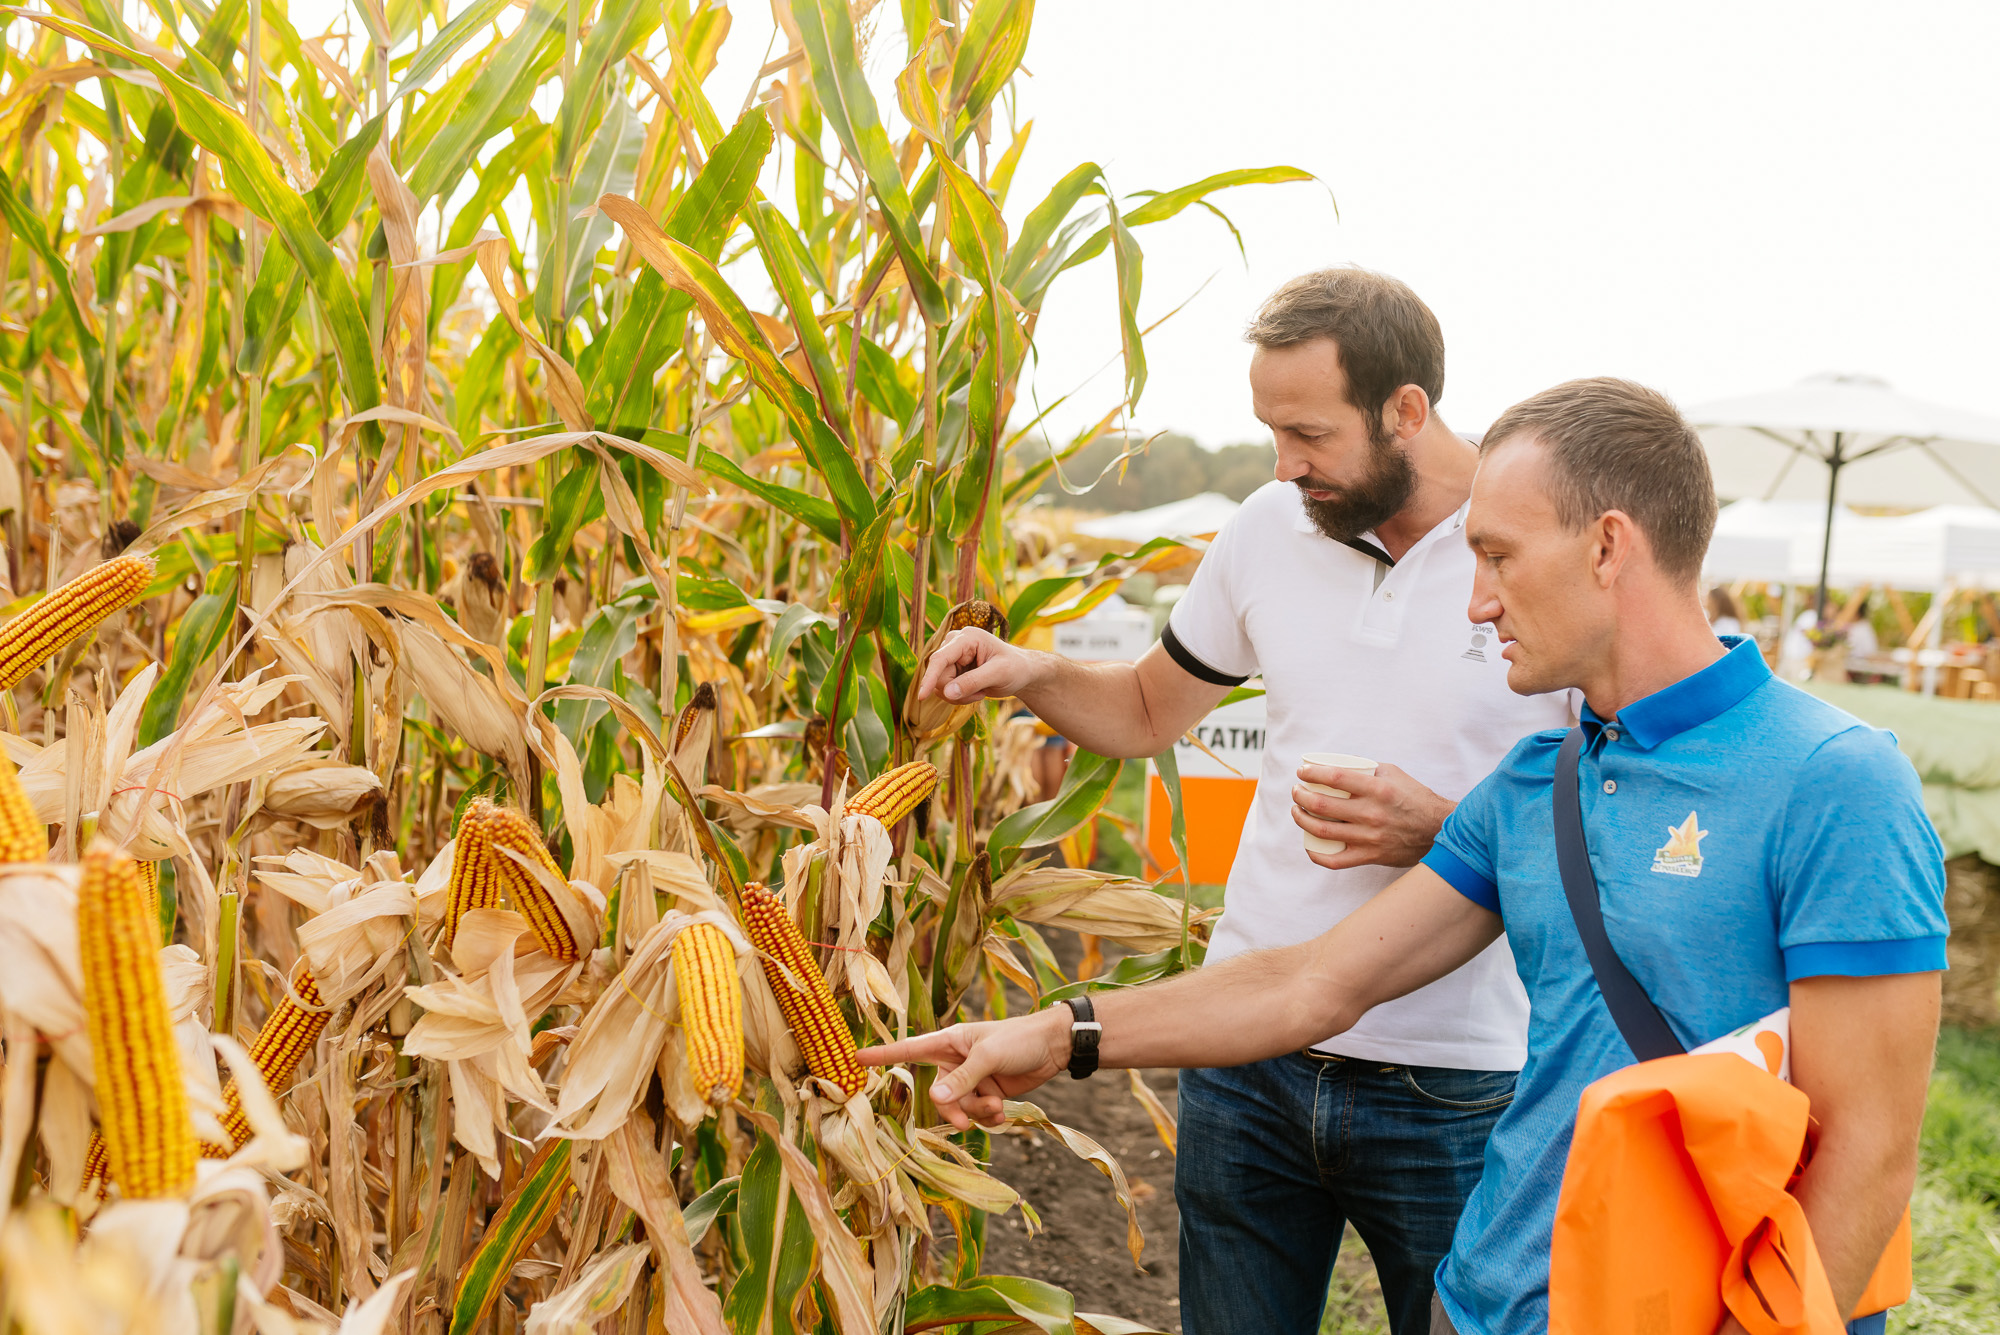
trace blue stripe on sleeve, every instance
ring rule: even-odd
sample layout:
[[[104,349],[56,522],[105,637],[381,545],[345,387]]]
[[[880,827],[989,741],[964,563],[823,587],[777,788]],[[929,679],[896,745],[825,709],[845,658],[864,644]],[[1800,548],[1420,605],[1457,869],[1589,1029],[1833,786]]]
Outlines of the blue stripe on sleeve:
[[[1421,862],[1471,901],[1496,915],[1501,912],[1496,886],[1471,868],[1441,843],[1436,843]]]
[[[1947,969],[1946,936],[1938,935],[1911,939],[1882,941],[1803,943],[1784,949],[1787,982],[1814,976],[1870,977],[1940,971]]]

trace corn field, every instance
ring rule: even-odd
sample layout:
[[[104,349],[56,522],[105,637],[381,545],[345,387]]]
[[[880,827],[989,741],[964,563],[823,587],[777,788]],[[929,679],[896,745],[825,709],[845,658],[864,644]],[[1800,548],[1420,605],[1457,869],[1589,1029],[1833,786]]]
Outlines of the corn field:
[[[739,109],[710,102],[731,12],[707,0],[365,0],[322,35],[262,0],[59,0],[7,11],[0,95],[0,494],[5,533],[0,790],[0,1328],[25,1332],[693,1332],[1136,1331],[1039,1281],[982,1272],[986,1218],[1031,1205],[986,1171],[987,1136],[936,1125],[925,1070],[863,1070],[856,1046],[1089,986],[1130,985],[1198,962],[1205,926],[1174,888],[1084,868],[1120,763],[1080,753],[1052,801],[1033,791],[1034,719],[913,697],[923,656],[956,624],[1023,638],[1088,611],[1132,575],[1193,560],[1179,543],[1079,562],[1027,500],[1068,455],[1122,420],[1145,387],[1139,232],[1229,187],[1307,178],[1277,166],[1123,195],[1085,163],[1024,214],[1006,211],[1031,128],[1014,117],[1033,0],[775,0],[777,35]],[[1115,268],[1124,386],[1094,429],[1052,443],[1019,397],[1045,295],[1067,269],[1096,261]],[[1046,932],[1100,937],[1126,952],[1100,979],[1066,977]],[[1019,1103],[1009,1111],[1092,1161],[1131,1211],[1121,1168],[1092,1140]],[[877,101],[868,68],[894,70],[894,106]]]

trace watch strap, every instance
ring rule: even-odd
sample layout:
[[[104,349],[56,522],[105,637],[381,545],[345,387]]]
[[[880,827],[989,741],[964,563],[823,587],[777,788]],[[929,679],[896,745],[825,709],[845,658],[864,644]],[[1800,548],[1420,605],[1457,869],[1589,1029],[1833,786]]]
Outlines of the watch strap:
[[[1069,1008],[1073,1016],[1070,1031],[1070,1058],[1067,1069],[1073,1079],[1087,1078],[1098,1069],[1102,1025],[1095,1020],[1094,1007],[1087,995],[1066,999],[1061,1003]]]

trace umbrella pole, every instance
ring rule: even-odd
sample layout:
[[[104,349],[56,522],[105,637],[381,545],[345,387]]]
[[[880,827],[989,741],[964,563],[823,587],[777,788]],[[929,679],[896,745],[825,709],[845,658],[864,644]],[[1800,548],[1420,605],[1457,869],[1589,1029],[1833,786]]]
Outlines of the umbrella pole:
[[[1835,513],[1839,472],[1844,462],[1841,456],[1844,433],[1836,431],[1833,436],[1833,448],[1827,458],[1829,479],[1822,547],[1822,556],[1815,608],[1815,625],[1823,627],[1825,623],[1832,531]]]

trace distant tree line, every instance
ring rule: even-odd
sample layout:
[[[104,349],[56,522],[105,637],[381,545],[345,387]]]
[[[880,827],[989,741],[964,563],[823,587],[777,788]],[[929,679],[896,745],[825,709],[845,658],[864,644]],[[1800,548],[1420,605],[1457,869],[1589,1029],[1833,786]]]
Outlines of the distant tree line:
[[[1240,502],[1273,476],[1273,447],[1267,443],[1229,445],[1211,451],[1184,435],[1164,434],[1127,462],[1122,472],[1114,469],[1084,495],[1070,495],[1051,476],[1039,490],[1054,506],[1116,512],[1148,508],[1213,490]],[[1061,466],[1072,487],[1087,485],[1129,445],[1126,437],[1109,434],[1092,442]],[[1046,458],[1045,446],[1038,442],[1021,447],[1024,463]]]

